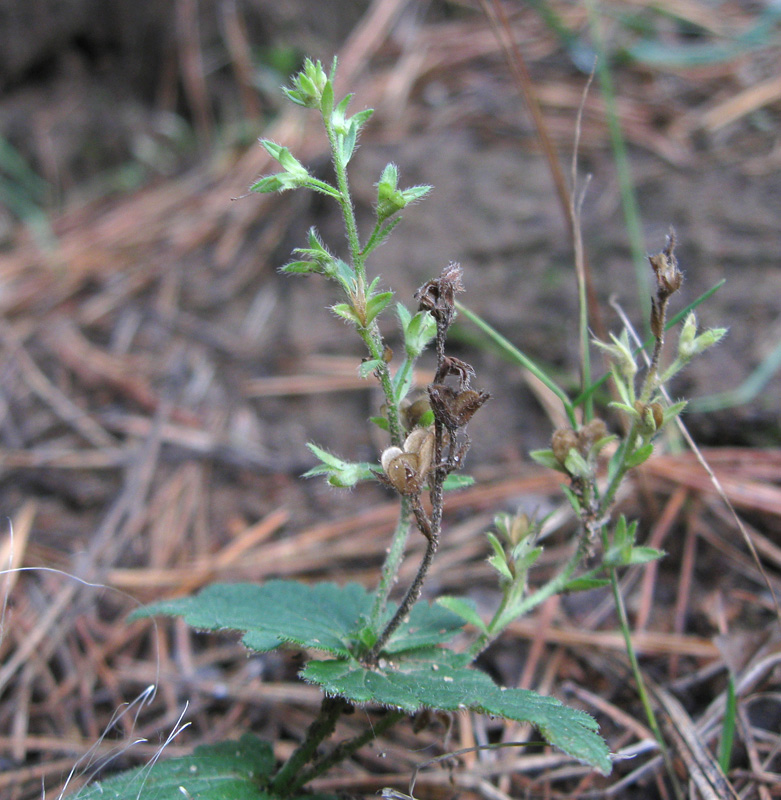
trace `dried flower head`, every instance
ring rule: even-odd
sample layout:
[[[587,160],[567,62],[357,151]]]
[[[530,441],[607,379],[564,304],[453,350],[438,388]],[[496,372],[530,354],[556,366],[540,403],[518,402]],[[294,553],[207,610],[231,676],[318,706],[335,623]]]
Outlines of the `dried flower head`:
[[[464,291],[462,280],[462,269],[459,264],[452,262],[443,269],[441,275],[437,278],[429,281],[419,288],[414,297],[419,301],[419,311],[429,311],[439,324],[449,326],[455,314],[455,294]]]
[[[489,393],[468,389],[459,391],[443,384],[431,384],[428,388],[429,397],[435,417],[447,430],[452,432],[465,427],[476,412],[490,397]]]

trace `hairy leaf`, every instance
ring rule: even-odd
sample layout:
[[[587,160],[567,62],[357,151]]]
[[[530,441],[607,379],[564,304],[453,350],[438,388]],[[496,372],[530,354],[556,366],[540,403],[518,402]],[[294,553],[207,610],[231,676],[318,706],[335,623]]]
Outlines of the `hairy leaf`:
[[[373,598],[362,586],[352,583],[340,587],[332,583],[322,583],[311,586],[294,581],[274,580],[262,585],[245,583],[233,584],[212,584],[194,596],[159,602],[139,610],[132,615],[134,619],[156,615],[181,616],[192,627],[208,631],[233,630],[244,632],[242,643],[251,650],[267,651],[289,643],[345,657],[355,656],[358,636],[370,614]],[[440,607],[421,602],[414,606],[407,620],[392,636],[385,648],[389,654],[440,643],[453,638],[463,625],[463,621],[456,615]],[[396,609],[391,606],[388,610],[389,617]]]
[[[554,698],[542,696],[532,691],[519,689],[504,689],[494,684],[488,675],[465,665],[463,656],[439,648],[425,648],[380,660],[378,668],[368,668],[353,660],[312,661],[300,672],[303,678],[322,687],[327,693],[339,695],[355,703],[376,703],[399,708],[411,713],[427,707],[447,711],[466,709],[533,724],[550,743],[560,748],[573,757],[607,774],[612,770],[607,745],[597,733],[597,722],[586,713],[566,707]]]
[[[264,800],[272,798],[262,787],[264,778],[269,776],[274,766],[274,758],[271,745],[247,733],[238,741],[228,741],[217,744],[197,747],[191,755],[157,762],[151,765],[137,768],[83,788],[75,795],[74,800],[137,800],[141,798],[152,800],[182,800],[187,797],[196,800]]]

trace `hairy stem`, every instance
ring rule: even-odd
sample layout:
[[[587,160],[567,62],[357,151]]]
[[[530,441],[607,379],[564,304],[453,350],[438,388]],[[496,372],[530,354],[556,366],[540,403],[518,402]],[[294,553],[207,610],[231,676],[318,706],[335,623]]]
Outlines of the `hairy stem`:
[[[389,550],[382,568],[381,578],[375,594],[371,618],[372,628],[376,630],[379,625],[380,618],[385,610],[388,598],[395,582],[402,561],[410,527],[409,517],[410,513],[410,503],[408,498],[402,498],[397,524]]]
[[[383,717],[374,723],[362,734],[340,743],[331,753],[324,756],[307,769],[301,772],[297,780],[293,782],[290,788],[291,793],[295,792],[320,775],[325,773],[334,766],[350,757],[361,748],[380,736],[403,718],[405,713],[398,710],[389,710]]]
[[[298,776],[303,767],[312,760],[319,745],[334,732],[339,717],[349,704],[342,698],[325,696],[322,701],[320,712],[308,729],[304,740],[275,775],[269,787],[273,794],[283,797],[287,796],[295,790]]]

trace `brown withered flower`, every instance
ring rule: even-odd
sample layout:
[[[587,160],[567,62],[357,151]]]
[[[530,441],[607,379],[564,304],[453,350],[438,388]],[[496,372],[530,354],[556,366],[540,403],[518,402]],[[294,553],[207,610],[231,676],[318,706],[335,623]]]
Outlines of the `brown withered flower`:
[[[442,385],[448,376],[454,376],[457,378],[460,390],[468,389],[471,381],[471,378],[475,376],[475,370],[471,365],[460,359],[450,356],[444,356],[436,372],[433,383]]]
[[[679,268],[677,259],[674,254],[676,240],[675,233],[672,228],[667,238],[667,245],[661,252],[649,257],[649,261],[655,273],[657,285],[657,297],[668,297],[680,289],[683,282],[683,274]]]
[[[429,281],[420,287],[415,294],[415,298],[419,303],[419,311],[429,311],[438,323],[449,326],[455,314],[455,294],[464,291],[462,280],[462,269],[459,264],[452,262],[443,269],[441,275],[437,278]]]
[[[442,384],[431,384],[428,388],[429,397],[435,417],[447,430],[452,432],[465,427],[477,410],[492,396],[488,393],[469,389],[457,390]]]

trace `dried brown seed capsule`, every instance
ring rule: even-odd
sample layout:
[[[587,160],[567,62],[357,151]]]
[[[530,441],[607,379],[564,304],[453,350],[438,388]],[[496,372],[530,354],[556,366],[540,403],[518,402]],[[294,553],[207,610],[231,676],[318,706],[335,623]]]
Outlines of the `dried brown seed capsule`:
[[[381,460],[382,467],[388,483],[402,495],[418,495],[422,490],[431,467],[434,453],[434,435],[432,430],[427,428],[417,428],[406,438],[403,449],[395,446],[389,447],[382,453]]]
[[[604,421],[598,418],[592,420],[577,431],[578,449],[583,457],[587,457],[595,443],[608,435],[607,429]]]
[[[578,438],[574,431],[570,428],[562,428],[554,431],[551,441],[551,448],[557,460],[563,465],[565,464],[567,457],[572,449],[578,447]]]
[[[431,410],[431,406],[428,397],[420,397],[405,408],[402,412],[407,429],[412,430],[417,426],[425,413]]]
[[[455,313],[455,294],[464,290],[461,279],[462,269],[457,263],[453,262],[444,268],[439,278],[427,282],[416,291],[415,296],[419,303],[419,310],[425,310],[430,312],[438,322],[449,325]]]
[[[668,297],[679,289],[683,282],[683,275],[679,268],[674,252],[676,242],[675,233],[671,229],[666,246],[660,253],[649,257],[649,261],[654,271],[656,278],[658,295],[663,298]]]
[[[454,376],[458,379],[459,385],[459,389],[463,390],[469,388],[471,378],[475,376],[474,368],[466,362],[460,359],[449,356],[445,356],[435,376],[434,383],[443,383],[448,376]]]
[[[470,390],[458,391],[447,386],[439,384],[431,384],[428,388],[429,398],[436,418],[447,429],[452,431],[465,426],[476,412],[490,397],[489,393]]]
[[[421,479],[425,479],[430,469],[433,458],[435,446],[435,436],[432,428],[426,428],[418,427],[413,430],[405,440],[404,447],[405,452],[416,455],[417,464],[417,472]]]

